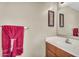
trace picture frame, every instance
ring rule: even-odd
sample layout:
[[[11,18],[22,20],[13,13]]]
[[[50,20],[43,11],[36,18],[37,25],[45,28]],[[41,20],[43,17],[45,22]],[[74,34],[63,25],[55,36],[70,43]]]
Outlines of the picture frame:
[[[50,10],[48,10],[48,26],[50,27],[54,27],[54,11]]]
[[[60,27],[64,27],[64,14],[60,13],[59,16],[59,25]]]

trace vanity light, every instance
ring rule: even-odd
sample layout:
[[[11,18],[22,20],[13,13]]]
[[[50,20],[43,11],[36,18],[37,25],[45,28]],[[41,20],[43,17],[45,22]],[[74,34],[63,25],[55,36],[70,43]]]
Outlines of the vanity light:
[[[68,2],[59,2],[60,7],[64,7],[68,5]]]

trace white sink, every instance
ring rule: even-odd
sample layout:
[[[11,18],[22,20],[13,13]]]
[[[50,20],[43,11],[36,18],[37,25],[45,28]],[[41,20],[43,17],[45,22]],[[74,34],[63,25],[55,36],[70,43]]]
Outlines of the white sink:
[[[73,47],[78,47],[79,45],[79,40],[77,39],[69,39],[69,41]]]

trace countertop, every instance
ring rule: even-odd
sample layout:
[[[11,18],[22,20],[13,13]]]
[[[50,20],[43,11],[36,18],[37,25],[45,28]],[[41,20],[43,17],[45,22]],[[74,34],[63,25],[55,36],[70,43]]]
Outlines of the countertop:
[[[69,39],[71,40],[71,44],[66,43],[65,41],[67,38],[56,36],[52,36],[54,37],[48,37],[46,38],[46,42],[47,42],[63,50],[77,57],[79,57],[79,40],[73,39]],[[75,44],[74,45],[74,43],[75,43]]]

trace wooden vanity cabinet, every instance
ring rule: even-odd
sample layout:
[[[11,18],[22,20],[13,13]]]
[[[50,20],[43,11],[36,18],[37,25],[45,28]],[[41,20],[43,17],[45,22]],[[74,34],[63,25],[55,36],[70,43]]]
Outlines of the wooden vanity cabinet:
[[[46,57],[76,57],[63,50],[57,47],[46,42]]]

